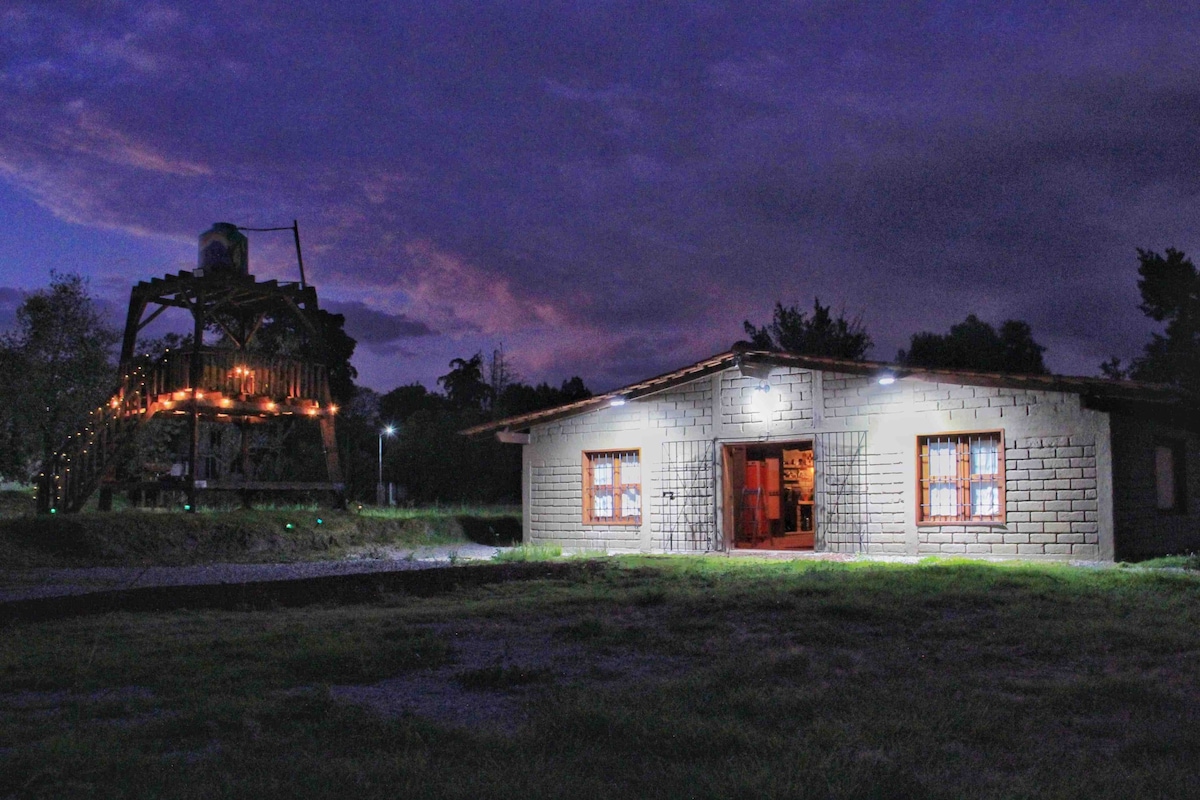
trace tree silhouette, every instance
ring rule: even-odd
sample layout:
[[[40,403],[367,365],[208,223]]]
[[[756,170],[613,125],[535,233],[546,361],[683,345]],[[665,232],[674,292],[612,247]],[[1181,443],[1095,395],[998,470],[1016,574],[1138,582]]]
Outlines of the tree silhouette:
[[[851,360],[862,360],[873,343],[859,317],[847,320],[843,313],[834,318],[830,312],[830,307],[820,305],[819,298],[815,298],[812,316],[808,316],[795,306],[784,306],[777,301],[770,324],[758,327],[744,320],[744,330],[750,338],[747,344],[757,349],[770,350]]]
[[[1114,357],[1100,366],[1107,377],[1171,383],[1200,394],[1200,275],[1191,260],[1181,251],[1168,247],[1164,255],[1138,248],[1139,278],[1138,286],[1142,300],[1140,308],[1148,317],[1164,325],[1163,333],[1154,333],[1150,342],[1145,345],[1142,356],[1135,358],[1127,369]]]
[[[971,313],[963,322],[952,326],[948,334],[924,332],[911,335],[909,350],[899,350],[896,360],[905,365],[932,368],[955,369],[1031,374],[1048,374],[1042,356],[1045,348],[1034,341],[1030,326],[1022,321],[1008,320],[1001,324],[1000,332]]]
[[[456,409],[483,409],[490,398],[490,387],[483,377],[483,357],[481,351],[468,359],[456,358],[449,362],[451,369],[446,375],[440,376],[437,380],[439,385],[442,386],[451,405]]]

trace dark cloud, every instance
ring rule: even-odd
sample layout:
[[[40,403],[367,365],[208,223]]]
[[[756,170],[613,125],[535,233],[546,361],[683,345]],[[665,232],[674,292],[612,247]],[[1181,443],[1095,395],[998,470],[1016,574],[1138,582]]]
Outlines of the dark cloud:
[[[1058,371],[1094,372],[1097,354],[1134,354],[1149,330],[1137,307],[1134,247],[1198,249],[1195,122],[1200,113],[1200,57],[1189,38],[1200,22],[1196,9],[1117,2],[962,9],[931,3],[596,3],[559,5],[396,2],[332,9],[321,3],[211,3],[47,4],[17,1],[0,14],[0,175],[66,221],[180,241],[182,260],[190,259],[195,235],[219,219],[259,225],[301,220],[309,276],[325,295],[344,298],[348,330],[376,355],[363,379],[381,388],[443,372],[447,353],[488,350],[502,340],[528,379],[556,381],[578,371],[595,384],[641,377],[708,354],[740,337],[742,319],[765,321],[775,300],[809,306],[813,297],[862,315],[886,359],[917,330],[944,330],[972,311],[993,322],[1026,318]],[[287,244],[259,237],[251,243],[256,274],[292,277]],[[160,264],[129,265],[129,283],[163,271]]]
[[[406,314],[391,314],[373,309],[358,301],[333,301],[325,304],[328,311],[345,315],[345,331],[359,343],[381,354],[403,354],[409,356],[416,355],[404,348],[403,340],[435,335],[435,331],[423,322],[409,318]]]

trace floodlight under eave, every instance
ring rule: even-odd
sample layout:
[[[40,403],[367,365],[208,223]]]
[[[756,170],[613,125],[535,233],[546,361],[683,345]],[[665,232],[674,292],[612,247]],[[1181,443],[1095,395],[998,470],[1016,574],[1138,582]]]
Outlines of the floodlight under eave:
[[[878,377],[877,382],[881,385],[886,386],[894,384],[896,381],[896,376],[891,373],[883,373]]]
[[[742,377],[747,377],[756,379],[762,381],[768,380],[774,365],[767,363],[751,361],[740,355],[735,361],[735,365]]]
[[[610,399],[609,405],[614,407],[626,405],[629,396],[621,394],[623,395],[616,395]]]

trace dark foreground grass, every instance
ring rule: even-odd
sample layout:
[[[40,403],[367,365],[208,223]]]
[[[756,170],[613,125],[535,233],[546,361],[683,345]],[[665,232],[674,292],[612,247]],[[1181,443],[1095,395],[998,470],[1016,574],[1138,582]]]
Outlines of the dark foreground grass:
[[[703,559],[620,559],[578,576],[480,587],[431,598],[389,597],[373,605],[243,613],[120,614],[3,629],[0,644],[0,797],[641,798],[1200,797],[1200,579],[1184,573],[969,564],[897,566]],[[363,704],[346,686],[401,697],[408,705]]]

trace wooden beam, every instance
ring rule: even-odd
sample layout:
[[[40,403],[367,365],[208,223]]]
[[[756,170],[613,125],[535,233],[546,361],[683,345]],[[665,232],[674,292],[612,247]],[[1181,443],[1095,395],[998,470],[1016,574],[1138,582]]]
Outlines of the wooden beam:
[[[168,304],[160,304],[158,308],[138,324],[138,328],[139,332],[165,312],[168,307],[172,307]]]

